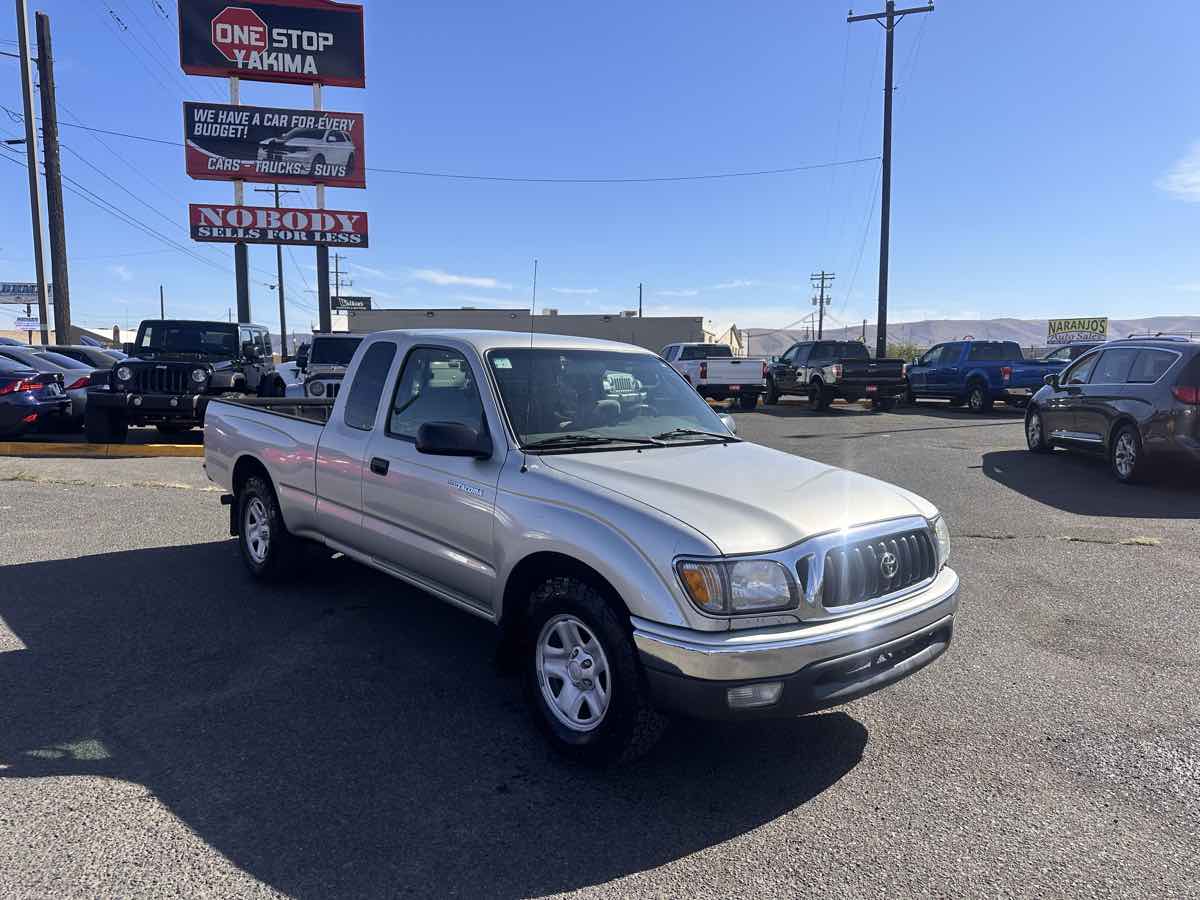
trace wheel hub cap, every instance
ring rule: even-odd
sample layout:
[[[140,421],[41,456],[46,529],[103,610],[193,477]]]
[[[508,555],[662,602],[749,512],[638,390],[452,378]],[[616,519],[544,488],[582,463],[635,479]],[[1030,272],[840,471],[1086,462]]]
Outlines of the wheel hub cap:
[[[592,731],[602,721],[609,705],[611,684],[607,657],[598,639],[582,621],[571,615],[560,615],[549,620],[542,629],[537,643],[535,660],[541,693],[551,714],[570,729],[581,732]]]

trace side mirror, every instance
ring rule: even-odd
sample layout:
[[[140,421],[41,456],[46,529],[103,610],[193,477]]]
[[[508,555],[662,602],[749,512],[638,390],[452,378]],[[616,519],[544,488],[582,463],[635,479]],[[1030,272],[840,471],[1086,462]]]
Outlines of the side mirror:
[[[1043,379],[1043,383],[1048,386],[1056,388],[1058,387],[1059,381],[1058,374],[1054,373],[1044,375]]]
[[[417,432],[416,449],[421,453],[439,456],[471,457],[478,459],[490,458],[493,453],[492,441],[488,435],[468,426],[453,422],[431,422],[422,425]]]
[[[736,420],[730,415],[721,413],[719,417],[722,422],[731,434],[736,435],[737,431]]]

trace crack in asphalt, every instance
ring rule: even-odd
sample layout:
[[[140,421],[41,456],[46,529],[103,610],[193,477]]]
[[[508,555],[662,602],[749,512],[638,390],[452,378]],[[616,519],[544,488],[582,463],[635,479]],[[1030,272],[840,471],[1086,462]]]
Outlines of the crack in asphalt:
[[[1138,536],[1126,538],[1110,538],[1068,535],[1022,535],[998,533],[989,534],[983,533],[952,534],[954,540],[977,540],[1000,541],[1031,540],[1055,540],[1069,542],[1108,545],[1155,547],[1161,546],[1162,541],[1157,538]]]
[[[151,481],[147,480],[124,482],[91,481],[83,479],[57,478],[38,475],[22,472],[0,475],[0,483],[25,483],[46,485],[78,486],[116,488],[146,488],[204,492],[221,492],[221,488],[212,485],[196,486],[181,482]]]

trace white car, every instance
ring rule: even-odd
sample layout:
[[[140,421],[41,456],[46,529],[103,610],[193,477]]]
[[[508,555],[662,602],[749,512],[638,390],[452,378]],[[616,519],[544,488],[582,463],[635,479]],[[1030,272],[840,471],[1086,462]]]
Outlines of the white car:
[[[277,138],[270,138],[259,143],[258,161],[297,163],[305,167],[308,173],[316,175],[333,175],[344,177],[353,172],[356,147],[348,134],[340,130],[309,128],[296,128]],[[342,168],[342,172],[321,168],[327,166]]]

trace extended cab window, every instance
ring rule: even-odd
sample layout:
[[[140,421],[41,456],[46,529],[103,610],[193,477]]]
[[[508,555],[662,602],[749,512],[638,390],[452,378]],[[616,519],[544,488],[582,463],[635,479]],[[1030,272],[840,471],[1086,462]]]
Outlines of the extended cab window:
[[[389,341],[382,341],[372,345],[364,355],[358,368],[347,399],[344,417],[346,425],[361,430],[368,431],[373,429],[382,393],[396,352],[396,345]]]
[[[411,350],[399,376],[389,416],[387,434],[414,442],[421,425],[433,422],[462,424],[478,430],[483,422],[483,408],[475,378],[465,357],[454,350],[424,347]]]

